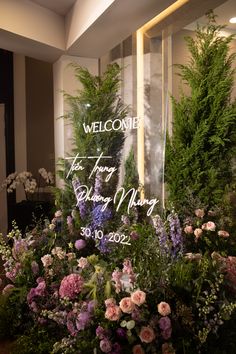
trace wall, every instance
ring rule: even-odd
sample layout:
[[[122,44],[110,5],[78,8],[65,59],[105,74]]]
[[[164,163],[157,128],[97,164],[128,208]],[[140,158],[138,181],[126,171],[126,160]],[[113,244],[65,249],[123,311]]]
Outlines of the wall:
[[[53,76],[52,65],[48,63],[27,57],[26,58],[26,66],[25,70],[26,74],[26,124],[27,146],[27,169],[36,175],[39,168],[43,167],[50,171],[54,171],[54,138],[53,115],[54,115],[53,108]]]

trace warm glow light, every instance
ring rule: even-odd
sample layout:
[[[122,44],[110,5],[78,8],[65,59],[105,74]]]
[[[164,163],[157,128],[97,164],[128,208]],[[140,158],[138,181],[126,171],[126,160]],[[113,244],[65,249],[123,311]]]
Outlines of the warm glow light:
[[[232,17],[229,21],[231,23],[236,24],[236,17]]]
[[[177,0],[171,5],[139,29],[136,33],[136,39],[137,73],[137,115],[140,119],[139,127],[137,133],[137,164],[140,184],[144,187],[145,175],[145,166],[144,168],[145,160],[145,141],[144,134],[145,136],[144,121],[144,36],[145,32],[172,14],[185,4],[189,2],[189,0]],[[141,192],[141,199],[145,198],[143,189]]]

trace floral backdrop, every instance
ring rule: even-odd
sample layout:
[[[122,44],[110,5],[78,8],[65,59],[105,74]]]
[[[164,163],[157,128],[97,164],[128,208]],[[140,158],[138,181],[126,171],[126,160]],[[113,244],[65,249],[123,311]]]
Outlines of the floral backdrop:
[[[189,163],[195,161],[189,141],[204,141],[207,129],[201,120],[216,117],[218,106],[210,92],[212,86],[207,87],[193,79],[208,65],[209,76],[223,66],[231,66],[233,58],[228,56],[230,38],[222,38],[219,34],[221,27],[216,24],[213,14],[209,14],[209,26],[197,30],[195,43],[189,41],[190,49],[194,55],[189,68],[181,68],[198,94],[206,104],[203,109],[191,101],[196,92],[190,97],[183,96],[179,106],[175,101],[174,132],[168,143],[166,172],[171,171],[167,183],[169,198],[166,209],[162,211],[157,203],[149,214],[152,197],[144,202],[142,198],[143,186],[139,185],[134,154],[132,150],[125,164],[126,172],[122,187],[118,187],[118,172],[125,133],[121,131],[108,131],[101,134],[86,134],[83,123],[123,119],[128,115],[128,107],[124,106],[118,95],[120,68],[115,64],[109,66],[102,77],[94,77],[86,69],[75,66],[75,75],[84,87],[76,96],[64,95],[71,109],[64,118],[70,120],[74,129],[74,149],[71,156],[95,156],[101,153],[114,157],[110,161],[99,160],[101,168],[91,175],[95,163],[86,158],[72,170],[72,164],[69,156],[59,161],[59,175],[64,181],[64,188],[55,189],[55,203],[54,218],[48,219],[45,215],[35,220],[34,225],[23,232],[15,222],[7,236],[0,235],[0,253],[3,263],[0,285],[0,338],[12,340],[11,352],[24,354],[49,353],[92,353],[128,354],[157,353],[167,354],[174,353],[234,353],[236,345],[235,333],[236,327],[236,243],[234,209],[234,173],[228,170],[227,183],[222,190],[216,192],[222,171],[211,166],[210,142],[223,154],[218,145],[227,146],[231,153],[227,160],[233,167],[234,140],[236,113],[236,105],[225,95],[227,113],[224,122],[218,121],[219,138],[207,135],[208,151],[205,144],[201,157],[196,153],[195,160],[206,162],[212,173],[203,173],[195,182]],[[186,152],[181,163],[183,174],[174,175],[171,154],[176,154],[181,159],[179,151]],[[233,82],[231,69],[221,75],[217,75],[222,94],[228,84]],[[129,190],[136,195],[136,204],[125,198],[118,209],[115,204],[116,199]],[[189,118],[189,131],[183,135],[186,124],[184,120],[189,112],[195,116],[194,129],[190,129],[194,121]],[[12,175],[4,185],[11,189],[21,180]],[[26,184],[27,192],[36,187],[31,175],[26,172],[22,178],[31,178],[30,186]],[[92,186],[93,198],[85,198],[85,186]],[[48,179],[47,183],[51,183],[52,176],[40,170]],[[189,135],[199,133],[198,139]],[[218,165],[225,169],[225,163]]]

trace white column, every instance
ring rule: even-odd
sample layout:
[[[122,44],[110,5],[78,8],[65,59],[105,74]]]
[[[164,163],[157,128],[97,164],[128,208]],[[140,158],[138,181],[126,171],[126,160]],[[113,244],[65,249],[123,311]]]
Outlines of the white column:
[[[55,151],[56,171],[58,158],[63,157],[70,152],[71,146],[72,130],[70,125],[61,117],[68,111],[68,107],[64,101],[63,92],[73,95],[77,94],[77,90],[83,87],[75,77],[74,70],[72,66],[70,66],[71,63],[75,63],[83,67],[86,67],[93,75],[98,75],[98,59],[86,58],[70,56],[63,56],[53,65],[54,94],[54,131]],[[62,184],[57,177],[56,184],[58,185]]]
[[[23,55],[14,53],[14,114],[15,148],[15,169],[18,173],[27,170],[27,147],[26,124],[26,96],[25,73],[25,56]],[[19,202],[25,198],[25,193],[23,187],[19,186],[16,191],[16,201]]]

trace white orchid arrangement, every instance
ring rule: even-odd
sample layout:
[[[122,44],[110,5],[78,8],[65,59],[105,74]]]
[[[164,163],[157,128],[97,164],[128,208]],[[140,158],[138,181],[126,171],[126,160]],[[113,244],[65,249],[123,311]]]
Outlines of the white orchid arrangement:
[[[54,183],[54,176],[52,172],[47,172],[45,168],[40,168],[38,169],[39,177],[37,181],[33,176],[31,172],[27,171],[23,171],[19,173],[15,172],[8,175],[6,179],[2,182],[0,189],[1,190],[6,189],[8,193],[10,193],[14,191],[18,186],[22,185],[27,196],[28,193],[31,194],[35,193],[41,187],[41,183],[42,179],[44,181],[44,185],[53,185]]]

